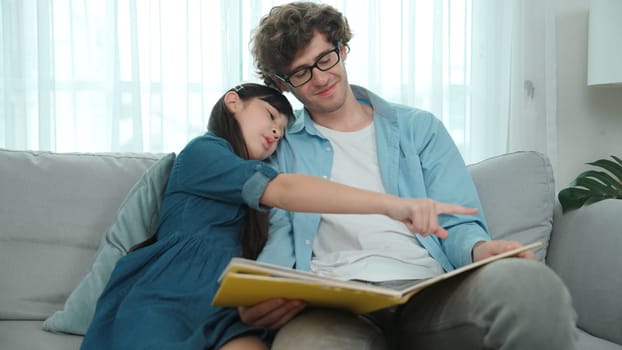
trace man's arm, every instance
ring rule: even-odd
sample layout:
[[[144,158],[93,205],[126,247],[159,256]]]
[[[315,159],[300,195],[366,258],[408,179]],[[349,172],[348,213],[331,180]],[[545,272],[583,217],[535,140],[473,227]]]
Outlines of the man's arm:
[[[294,240],[294,235],[292,229],[290,214],[286,211],[278,208],[274,208],[270,210],[269,221],[269,232],[268,239],[264,247],[256,260],[263,262],[291,268],[295,265]]]
[[[417,190],[432,199],[481,209],[481,204],[475,186],[458,149],[448,131],[439,119],[429,112],[415,109],[404,124],[404,130],[406,137],[402,137],[405,149],[415,153],[406,153],[406,160],[413,163],[409,170],[413,172],[412,176],[417,177],[417,166],[416,162],[420,162],[420,168],[424,189]],[[449,233],[449,238],[438,241],[445,256],[453,267],[460,267],[472,262],[471,252],[476,242],[490,240],[483,214],[480,210],[477,214],[469,216],[455,215],[446,215],[438,219]]]
[[[440,121],[432,124],[429,135],[434,135],[428,142],[428,149],[421,154],[423,163],[428,164],[436,163],[436,166],[423,166],[427,170],[426,183],[433,198],[442,193],[439,197],[443,200],[451,200],[455,202],[481,208],[477,191],[459,152],[448,132]],[[490,240],[482,210],[474,217],[478,220],[470,222],[452,222],[448,231],[450,232],[449,239],[442,241],[448,255],[454,266],[461,266],[471,261],[475,262],[522,246],[521,242],[502,240]],[[518,256],[529,259],[537,259],[533,251],[525,251]],[[451,189],[450,195],[462,194],[462,199],[445,197],[447,188]]]

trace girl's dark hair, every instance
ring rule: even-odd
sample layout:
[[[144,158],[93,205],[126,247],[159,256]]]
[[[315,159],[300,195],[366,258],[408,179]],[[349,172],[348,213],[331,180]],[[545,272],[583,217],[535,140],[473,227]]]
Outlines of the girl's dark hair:
[[[224,100],[226,93],[216,102],[212,110],[207,128],[211,132],[227,141],[231,144],[235,154],[244,159],[250,159],[239,124],[226,107]],[[256,259],[267,241],[269,225],[268,213],[261,212],[250,207],[241,240],[243,256],[250,259]],[[226,92],[235,91],[242,101],[247,101],[256,98],[266,101],[281,113],[287,116],[290,122],[294,117],[292,106],[284,95],[279,91],[264,85],[249,83],[243,83]],[[129,252],[151,245],[157,241],[157,234],[153,234],[150,238],[132,247]]]
[[[224,101],[226,93],[217,101],[212,110],[209,121],[207,126],[207,130],[228,141],[232,146],[235,153],[242,158],[249,159],[248,150],[246,149],[245,142],[237,121],[228,110]],[[287,116],[289,120],[293,120],[293,110],[291,105],[287,99],[282,93],[275,89],[264,85],[252,83],[244,83],[229,90],[226,92],[235,91],[242,101],[247,101],[254,98],[258,98],[267,102],[281,113]]]
[[[223,95],[220,99],[214,106],[212,110],[207,128],[209,131],[226,140],[231,144],[235,154],[244,159],[249,159],[249,155],[244,140],[242,133],[236,118],[226,108]],[[267,213],[258,211],[250,208],[241,241],[243,256],[251,259],[255,259],[263,248],[266,242],[268,235],[269,222]],[[281,113],[287,116],[290,121],[293,119],[293,110],[291,105],[285,96],[277,90],[263,85],[251,83],[244,83],[233,88],[228,91],[235,91],[242,101],[246,101],[254,98],[258,98],[267,102]]]

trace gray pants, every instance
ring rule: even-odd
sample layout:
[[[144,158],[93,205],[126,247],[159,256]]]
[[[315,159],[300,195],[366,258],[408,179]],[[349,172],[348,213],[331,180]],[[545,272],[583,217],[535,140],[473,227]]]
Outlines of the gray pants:
[[[309,309],[292,320],[277,333],[272,349],[277,350],[337,349],[341,350],[430,349],[438,350],[453,349],[552,350],[575,350],[578,333],[576,327],[576,315],[567,289],[555,273],[542,263],[523,259],[512,258],[498,261],[434,285],[415,295],[408,303],[397,308],[387,309],[362,317],[334,310]]]

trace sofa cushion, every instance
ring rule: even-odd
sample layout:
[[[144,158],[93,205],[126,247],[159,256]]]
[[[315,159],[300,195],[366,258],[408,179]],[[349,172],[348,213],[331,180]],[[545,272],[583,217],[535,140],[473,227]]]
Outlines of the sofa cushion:
[[[579,329],[579,336],[578,340],[577,349],[582,350],[622,350],[622,345],[614,343],[605,339],[597,337]]]
[[[547,264],[560,276],[567,286],[573,298],[573,304],[579,316],[578,323],[580,327],[593,335],[622,345],[622,304],[619,299],[622,291],[622,277],[618,274],[622,264],[622,255],[620,251],[622,244],[622,231],[620,227],[620,216],[622,212],[622,199],[607,199],[563,214],[560,206],[556,206],[553,233],[547,255]]]
[[[97,300],[107,283],[111,273],[119,258],[126,254],[130,248],[146,239],[156,232],[160,204],[175,157],[175,153],[170,153],[155,163],[130,190],[122,204],[113,222],[104,234],[99,248],[96,254],[90,270],[70,295],[62,310],[57,311],[43,323],[43,328],[48,331],[78,334],[84,334],[90,323],[94,313]]]
[[[544,261],[547,248],[551,233],[554,207],[555,203],[555,187],[552,167],[547,157],[540,153],[532,151],[521,151],[490,158],[468,167],[477,188],[492,238],[518,241],[525,244],[540,240],[545,243],[534,250],[540,261]]]
[[[79,350],[83,337],[75,335],[65,334],[53,334],[42,330],[41,321],[30,321],[24,320],[18,321],[0,320],[0,349],[13,350],[17,350],[21,349],[28,350]]]
[[[103,233],[111,223],[123,199],[134,184],[160,156],[145,154],[82,154],[0,150],[0,319],[19,319],[42,320],[61,307],[69,294],[88,270]]]

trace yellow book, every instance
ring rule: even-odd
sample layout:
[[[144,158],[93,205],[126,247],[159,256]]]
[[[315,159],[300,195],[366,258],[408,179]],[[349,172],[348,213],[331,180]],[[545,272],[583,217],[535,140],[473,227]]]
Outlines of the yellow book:
[[[272,298],[301,299],[310,305],[345,309],[358,314],[370,312],[407,302],[414,294],[433,284],[499,259],[515,256],[524,251],[533,249],[543,244],[543,242],[536,242],[507,252],[472,263],[429,279],[413,281],[399,289],[394,289],[357,281],[346,281],[319,276],[311,273],[259,262],[242,258],[233,258],[223,272],[219,279],[220,286],[212,302],[213,306],[226,307],[232,307],[253,305]]]

